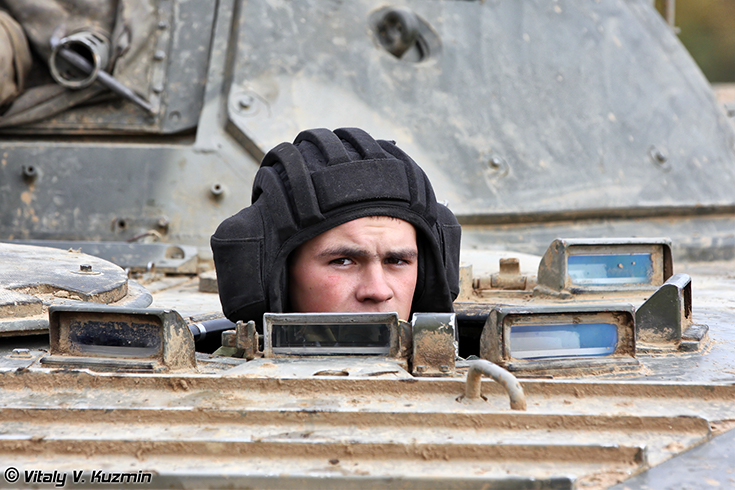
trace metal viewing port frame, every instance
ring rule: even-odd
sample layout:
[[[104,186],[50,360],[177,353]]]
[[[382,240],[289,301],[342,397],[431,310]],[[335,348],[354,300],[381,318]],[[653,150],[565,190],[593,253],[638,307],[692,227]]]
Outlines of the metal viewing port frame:
[[[301,355],[305,356],[322,355],[380,355],[394,357],[398,355],[400,335],[398,313],[287,313],[283,314],[267,313],[263,316],[264,334],[264,357],[277,357],[283,355]],[[274,343],[274,337],[276,329],[283,326],[291,327],[304,326],[350,327],[357,328],[368,326],[384,326],[388,329],[389,335],[386,345],[374,346],[279,346]]]

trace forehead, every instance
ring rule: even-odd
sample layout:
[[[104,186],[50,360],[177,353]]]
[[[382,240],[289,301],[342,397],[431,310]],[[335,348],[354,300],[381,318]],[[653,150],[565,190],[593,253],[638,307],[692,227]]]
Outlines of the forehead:
[[[400,219],[382,216],[371,216],[357,219],[347,222],[329,230],[308,241],[302,246],[313,250],[347,244],[361,246],[379,250],[399,247],[403,249],[408,248],[416,248],[416,231],[412,224]]]

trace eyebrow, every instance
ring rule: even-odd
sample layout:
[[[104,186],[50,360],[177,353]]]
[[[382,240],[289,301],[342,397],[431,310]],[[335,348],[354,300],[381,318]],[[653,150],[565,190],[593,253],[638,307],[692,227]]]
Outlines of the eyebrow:
[[[358,257],[356,258],[368,257],[372,255],[367,250],[359,248],[347,246],[343,247],[328,248],[320,252],[317,257],[321,258],[338,257]],[[383,258],[398,259],[404,260],[407,259],[415,259],[418,255],[418,251],[414,249],[408,248],[388,251]]]

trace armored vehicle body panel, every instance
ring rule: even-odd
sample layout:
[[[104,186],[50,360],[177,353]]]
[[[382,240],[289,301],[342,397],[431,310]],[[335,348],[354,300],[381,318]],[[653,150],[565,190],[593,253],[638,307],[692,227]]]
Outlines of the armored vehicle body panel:
[[[595,489],[621,484],[636,489],[692,473],[724,488],[732,484],[732,452],[724,450],[705,476],[691,449],[728,448],[735,416],[735,311],[732,300],[735,139],[731,116],[650,0],[571,1],[376,1],[120,0],[87,26],[76,11],[52,10],[64,2],[42,1],[34,18],[15,0],[0,1],[26,31],[35,63],[24,92],[0,109],[0,235],[0,369],[0,486],[141,487]],[[393,139],[418,161],[463,226],[462,290],[452,319],[431,316],[408,323],[379,320],[378,343],[337,345],[296,332],[339,334],[375,319],[299,319],[258,330],[254,324],[223,322],[207,242],[217,224],[249,203],[253,177],[265,151],[306,127],[360,126],[377,138]]]

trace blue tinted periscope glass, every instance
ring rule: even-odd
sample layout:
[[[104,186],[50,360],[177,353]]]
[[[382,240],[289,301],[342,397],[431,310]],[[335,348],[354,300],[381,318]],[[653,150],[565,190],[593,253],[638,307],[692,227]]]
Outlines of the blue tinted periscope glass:
[[[605,323],[589,323],[587,324],[532,325],[512,326],[510,332],[511,357],[518,359],[546,358],[557,357],[581,357],[606,356],[614,353],[618,339],[617,327],[613,324]]]
[[[600,286],[634,284],[647,284],[652,282],[653,268],[651,253],[632,253],[630,254],[598,254],[572,255],[568,257],[568,274],[573,284],[591,286]]]

